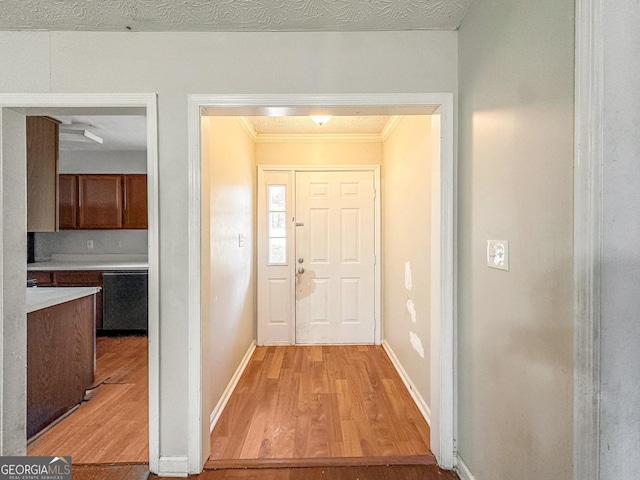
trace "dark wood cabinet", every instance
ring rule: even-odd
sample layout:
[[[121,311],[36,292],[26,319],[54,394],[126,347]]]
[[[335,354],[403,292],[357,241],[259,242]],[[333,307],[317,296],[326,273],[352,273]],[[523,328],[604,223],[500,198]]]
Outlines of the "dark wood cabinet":
[[[59,229],[77,229],[78,199],[78,179],[77,175],[64,175],[59,175],[58,187],[59,191]]]
[[[28,279],[36,279],[36,285],[42,287],[47,287],[54,286],[53,284],[52,273],[48,271],[28,271],[27,275]]]
[[[38,287],[80,287],[82,286],[103,288],[103,272],[96,270],[62,270],[60,271],[27,271],[27,278],[36,280]],[[96,330],[102,330],[103,324],[103,297],[102,290],[95,295],[96,299],[96,305],[95,324]]]
[[[122,175],[78,175],[78,229],[121,229],[123,223],[122,204],[123,198]]]
[[[95,348],[95,335],[93,321],[95,309],[94,296],[92,295],[32,312],[27,314],[27,438],[30,438],[75,406],[81,403],[86,391],[94,382]]]
[[[57,184],[59,145],[59,122],[49,117],[37,116],[27,116],[26,120],[27,180],[27,232],[55,232],[58,228],[58,207]]]
[[[110,229],[147,229],[148,224],[147,203],[147,176],[143,174],[134,174],[112,175],[103,174],[83,175],[64,174],[59,176],[60,201],[59,205],[60,229],[87,229],[91,230]]]
[[[129,174],[123,175],[124,197],[123,228],[134,229],[148,229],[147,199],[147,176],[143,174]]]

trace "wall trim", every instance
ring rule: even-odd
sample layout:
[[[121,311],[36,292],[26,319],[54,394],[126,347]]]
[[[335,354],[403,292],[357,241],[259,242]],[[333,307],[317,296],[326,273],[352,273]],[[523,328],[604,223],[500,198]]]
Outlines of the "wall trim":
[[[230,380],[221,397],[212,411],[210,415],[210,433],[212,432],[228,402],[250,360],[256,348],[256,343],[254,339],[248,349]]]
[[[602,28],[603,14],[603,0],[580,0],[576,4],[575,101],[574,191],[574,428],[574,480],[598,480],[600,476],[600,403],[601,381],[600,375],[601,309],[601,287],[600,283],[602,256],[603,214],[603,122],[604,44]]]
[[[375,134],[257,134],[256,143],[382,143],[382,136]]]
[[[159,465],[160,471],[157,476],[164,477],[187,477],[189,473],[189,456],[162,456],[159,460]]]
[[[196,473],[197,456],[200,460],[200,470],[206,459],[202,447],[206,430],[202,428],[202,376],[200,280],[200,173],[200,114],[204,109],[208,115],[254,116],[259,115],[310,115],[318,106],[336,115],[357,111],[361,115],[377,115],[394,111],[399,115],[405,112],[431,114],[435,113],[441,115],[441,153],[438,166],[441,174],[441,218],[440,281],[440,315],[436,320],[439,328],[432,330],[432,344],[439,347],[431,352],[431,407],[432,413],[431,448],[441,468],[453,469],[455,454],[456,421],[455,386],[456,382],[455,359],[455,288],[456,282],[455,261],[456,243],[455,219],[457,182],[455,177],[456,147],[454,95],[450,93],[379,93],[371,94],[196,94],[188,95],[189,169],[189,270],[190,274],[188,322],[189,340],[189,454],[192,472]]]
[[[25,109],[34,108],[42,109],[71,108],[98,108],[102,109],[123,108],[145,108],[147,118],[147,166],[149,226],[148,230],[149,292],[149,328],[148,333],[149,347],[149,465],[152,472],[158,472],[160,452],[160,352],[159,341],[160,337],[159,306],[160,298],[159,215],[158,162],[158,130],[157,95],[153,93],[127,94],[73,94],[45,93],[29,94],[0,94],[0,109],[5,108]],[[3,408],[11,403],[2,398],[0,402]],[[11,226],[7,228],[25,229],[26,225]],[[11,328],[11,325],[2,324],[2,328]],[[16,279],[24,278],[24,275],[16,275]],[[1,224],[0,228],[4,229],[6,224]],[[2,302],[12,300],[2,298]],[[0,313],[4,310],[0,304]]]
[[[383,347],[403,382],[428,425],[431,426],[431,409],[419,392],[394,352],[390,344],[389,344],[385,338],[382,343]]]
[[[250,121],[245,117],[241,116],[237,117],[236,117],[240,124],[243,128],[247,134],[254,143],[258,141],[258,135]]]
[[[471,472],[468,466],[460,456],[457,456],[455,470],[461,480],[476,480],[474,475]]]
[[[403,117],[402,115],[393,115],[385,126],[381,134],[381,142],[385,142],[399,124]]]

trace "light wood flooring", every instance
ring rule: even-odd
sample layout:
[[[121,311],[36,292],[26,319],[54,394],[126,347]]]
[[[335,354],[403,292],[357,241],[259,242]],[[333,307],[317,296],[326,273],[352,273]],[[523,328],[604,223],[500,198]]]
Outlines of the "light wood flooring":
[[[429,448],[429,428],[381,346],[293,346],[289,347],[257,347],[211,436],[211,455],[204,468],[225,468],[235,466],[294,466],[363,465],[415,463],[422,464],[435,463]]]
[[[131,337],[97,337],[96,370],[94,385],[100,385],[93,390],[93,397],[88,401],[83,402],[78,409],[34,441],[28,447],[28,455],[44,455],[71,456],[73,464],[134,463],[148,463],[148,337]]]

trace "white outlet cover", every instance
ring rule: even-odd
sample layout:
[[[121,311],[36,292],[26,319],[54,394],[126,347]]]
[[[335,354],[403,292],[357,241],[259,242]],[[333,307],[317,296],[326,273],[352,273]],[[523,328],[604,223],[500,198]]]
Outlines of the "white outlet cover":
[[[498,269],[509,271],[509,245],[508,241],[502,240],[487,240],[487,266]]]

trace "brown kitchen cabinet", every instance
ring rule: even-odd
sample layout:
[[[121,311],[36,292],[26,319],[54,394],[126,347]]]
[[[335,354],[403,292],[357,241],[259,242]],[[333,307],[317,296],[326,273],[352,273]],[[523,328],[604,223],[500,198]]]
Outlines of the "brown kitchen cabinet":
[[[77,229],[78,197],[78,187],[77,183],[78,179],[77,175],[60,174],[58,183],[59,195],[59,229]]]
[[[27,397],[26,402],[27,438],[31,438],[77,405],[81,404],[86,391],[94,383],[95,349],[94,316],[95,312],[94,294],[32,312],[27,314]]]
[[[128,174],[123,176],[124,196],[123,223],[123,228],[134,229],[148,229],[147,196],[147,176],[143,174]]]
[[[123,191],[121,175],[78,175],[78,229],[121,229],[123,221]]]
[[[51,118],[42,116],[26,116],[26,135],[27,141],[26,145],[27,159],[27,232],[55,232],[58,228],[58,198],[57,183],[59,147],[59,122]]]
[[[102,288],[103,284],[102,279],[102,270],[57,270],[52,272],[41,272],[33,271],[29,272],[29,276],[36,279],[39,286],[62,287],[98,287]],[[102,330],[102,290],[96,294],[96,330]],[[39,274],[44,277],[44,274],[49,274],[51,279],[50,285],[44,285],[39,282],[34,274]]]
[[[83,175],[59,174],[60,204],[60,229],[88,229],[92,230],[109,229],[147,229],[147,175],[141,174],[106,175],[101,174]]]

